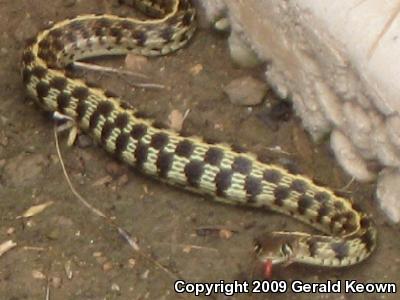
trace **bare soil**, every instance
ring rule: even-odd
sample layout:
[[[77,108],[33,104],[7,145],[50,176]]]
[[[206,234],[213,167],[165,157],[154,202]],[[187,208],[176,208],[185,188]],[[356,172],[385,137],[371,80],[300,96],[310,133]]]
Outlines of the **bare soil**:
[[[88,12],[115,12],[130,14],[130,9],[119,7],[111,1],[22,0],[18,1],[0,0],[0,167],[0,243],[11,239],[18,245],[0,258],[0,299],[45,299],[47,288],[52,299],[192,299],[191,295],[178,295],[173,291],[174,280],[181,279],[191,282],[211,282],[261,279],[260,267],[252,253],[252,240],[266,230],[311,230],[287,217],[268,212],[219,204],[209,199],[174,188],[143,176],[117,163],[97,146],[67,147],[65,134],[60,136],[62,155],[72,181],[81,194],[94,206],[108,215],[137,240],[140,250],[136,253],[114,229],[79,203],[68,187],[56,154],[51,120],[32,103],[26,100],[19,73],[20,59],[25,40],[53,21]],[[190,111],[184,123],[184,131],[246,146],[252,151],[266,153],[275,163],[283,163],[335,189],[342,189],[372,215],[379,229],[379,246],[370,259],[353,267],[339,270],[298,266],[292,266],[274,270],[274,279],[290,280],[299,279],[307,282],[352,279],[362,282],[393,282],[400,285],[400,227],[389,223],[380,210],[374,196],[375,186],[353,182],[337,165],[325,141],[317,145],[311,141],[296,118],[274,120],[268,113],[267,106],[280,102],[271,94],[264,105],[250,109],[232,105],[222,91],[222,87],[234,79],[248,75],[263,78],[260,70],[242,70],[234,66],[230,60],[225,37],[205,30],[200,30],[188,47],[174,55],[148,60],[150,81],[166,85],[163,91],[135,89],[130,84],[137,79],[92,72],[89,76],[147,113],[166,123],[172,110]],[[214,293],[210,299],[397,299],[397,295],[305,294],[289,294],[280,295],[264,294],[226,296]],[[19,218],[29,207],[52,200],[53,205],[31,218]],[[123,59],[102,59],[99,63],[116,66],[123,64]],[[198,75],[192,70],[202,67]]]

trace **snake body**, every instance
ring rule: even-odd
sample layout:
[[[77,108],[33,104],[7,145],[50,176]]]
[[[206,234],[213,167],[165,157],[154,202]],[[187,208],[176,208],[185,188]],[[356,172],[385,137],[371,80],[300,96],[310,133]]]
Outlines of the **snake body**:
[[[297,218],[322,232],[318,235],[295,232],[275,232],[268,235],[270,240],[262,239],[257,244],[257,252],[261,260],[270,260],[274,263],[292,261],[323,266],[342,267],[357,263],[368,257],[376,246],[376,230],[370,218],[356,209],[352,203],[326,188],[318,186],[304,176],[293,174],[276,165],[265,164],[249,153],[243,153],[223,144],[211,144],[198,137],[185,137],[173,131],[160,127],[150,119],[143,118],[142,114],[118,98],[99,88],[90,86],[82,80],[70,77],[65,69],[72,62],[85,58],[106,55],[120,55],[129,52],[149,56],[165,55],[183,47],[195,32],[195,11],[189,0],[128,0],[122,1],[137,8],[154,18],[146,20],[119,17],[112,15],[83,15],[62,21],[42,31],[29,42],[23,53],[22,66],[23,82],[28,94],[45,110],[59,113],[73,119],[77,126],[89,135],[107,151],[129,165],[173,185],[177,185],[195,192],[210,195],[217,201],[268,209]]]

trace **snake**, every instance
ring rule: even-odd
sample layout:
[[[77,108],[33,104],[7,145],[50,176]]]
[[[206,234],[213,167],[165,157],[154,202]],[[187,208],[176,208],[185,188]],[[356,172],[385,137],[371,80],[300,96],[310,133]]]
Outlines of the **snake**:
[[[75,126],[88,135],[99,145],[119,160],[148,175],[174,186],[207,196],[219,202],[268,210],[287,215],[309,225],[319,232],[315,234],[280,231],[267,233],[255,240],[254,251],[260,261],[271,265],[297,263],[328,267],[344,267],[356,264],[368,258],[377,245],[377,230],[371,217],[365,213],[352,201],[304,176],[289,171],[279,165],[267,163],[253,154],[223,143],[212,143],[201,137],[182,134],[168,128],[149,118],[116,95],[69,74],[69,66],[82,59],[108,55],[123,55],[129,53],[153,57],[166,55],[184,47],[196,31],[196,10],[190,0],[120,0],[119,2],[143,12],[146,17],[142,19],[105,14],[86,14],[63,20],[44,29],[28,41],[22,55],[22,80],[28,96],[46,111],[63,115],[74,121]]]

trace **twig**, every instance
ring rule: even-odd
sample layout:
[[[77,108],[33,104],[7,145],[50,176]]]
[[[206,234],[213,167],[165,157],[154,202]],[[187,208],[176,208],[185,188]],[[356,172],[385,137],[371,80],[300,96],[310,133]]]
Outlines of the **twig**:
[[[346,185],[339,189],[339,191],[343,191],[346,192],[349,187],[353,184],[354,181],[355,183],[355,177],[352,177],[348,183]]]
[[[141,78],[146,79],[150,78],[148,76],[141,73],[134,72],[126,70],[122,70],[115,68],[103,66],[81,62],[74,62],[73,65],[78,68],[95,71],[99,71],[113,73],[126,75]]]
[[[183,248],[187,248],[199,250],[203,250],[213,252],[219,252],[219,250],[215,248],[201,246],[189,244],[174,243],[162,242],[155,242],[155,244],[164,245],[169,245],[178,246]]]
[[[119,76],[124,75],[141,78],[144,79],[148,79],[149,77],[148,76],[141,73],[134,72],[126,70],[123,70],[115,68],[102,66],[80,62],[74,62],[73,64],[75,67],[87,70],[106,72],[119,74]],[[127,79],[128,78],[122,77],[121,77],[125,82],[131,86],[140,88],[151,89],[165,89],[165,86],[161,84],[153,83],[144,83],[132,82]]]
[[[375,40],[372,44],[368,52],[368,59],[371,59],[378,45],[385,33],[387,33],[387,32],[394,22],[394,21],[396,18],[400,13],[400,1],[394,9],[392,13],[389,17],[389,18],[383,27],[381,31],[377,36]]]
[[[50,279],[51,278],[47,277],[46,292],[45,300],[50,300]]]

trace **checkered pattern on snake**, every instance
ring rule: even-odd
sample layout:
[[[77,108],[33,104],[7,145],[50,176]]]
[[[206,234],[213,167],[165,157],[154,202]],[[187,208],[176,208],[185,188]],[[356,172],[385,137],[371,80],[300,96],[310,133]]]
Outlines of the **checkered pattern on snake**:
[[[313,235],[296,232],[272,232],[258,242],[256,249],[260,259],[278,263],[290,261],[326,266],[339,267],[355,264],[369,256],[376,244],[376,230],[371,219],[355,208],[351,202],[335,194],[328,189],[317,185],[304,176],[292,174],[279,166],[261,163],[253,154],[239,152],[224,144],[210,144],[198,137],[185,137],[171,130],[158,127],[152,120],[144,118],[134,108],[102,89],[90,86],[84,80],[69,77],[65,69],[72,62],[85,58],[106,55],[121,55],[129,52],[149,56],[164,55],[182,48],[192,36],[195,30],[195,11],[189,0],[126,0],[121,2],[134,6],[152,18],[144,20],[107,15],[84,15],[62,21],[42,31],[30,41],[23,53],[22,72],[24,86],[31,97],[46,110],[63,114],[74,120],[77,126],[89,135],[107,151],[126,163],[145,173],[159,178],[166,182],[199,193],[211,195],[216,201],[269,209],[294,217],[321,231],[324,235]]]

